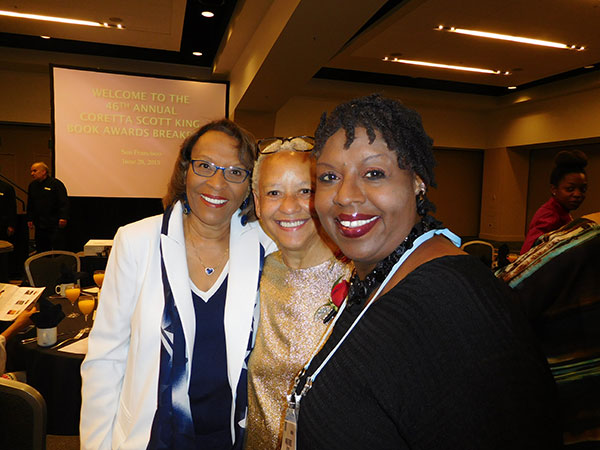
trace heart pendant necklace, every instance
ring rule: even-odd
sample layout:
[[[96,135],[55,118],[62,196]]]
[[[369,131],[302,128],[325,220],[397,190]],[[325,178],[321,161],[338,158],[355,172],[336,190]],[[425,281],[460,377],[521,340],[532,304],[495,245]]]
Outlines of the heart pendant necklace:
[[[190,241],[186,243],[186,252],[191,249],[192,253],[203,268],[204,272],[207,276],[211,276],[216,273],[218,268],[224,264],[228,260],[229,248],[226,248],[217,264],[209,266],[205,264],[200,255],[201,251],[200,249],[205,246],[196,240],[195,235],[197,233],[192,233],[190,220],[184,220],[184,232],[186,239]],[[228,237],[227,242],[228,244]]]
[[[203,266],[205,274],[209,276],[213,275],[215,272],[215,268],[221,265],[223,261],[220,261],[217,265],[213,266],[207,266],[202,260],[202,259],[199,254],[199,251],[196,250],[195,252],[199,262]],[[225,254],[225,261],[227,260],[228,254],[228,248]]]

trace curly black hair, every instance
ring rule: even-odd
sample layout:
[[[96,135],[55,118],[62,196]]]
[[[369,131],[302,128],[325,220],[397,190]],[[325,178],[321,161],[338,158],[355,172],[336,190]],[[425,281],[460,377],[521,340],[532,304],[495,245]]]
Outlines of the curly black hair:
[[[378,94],[371,95],[354,99],[337,106],[329,116],[323,112],[320,123],[315,133],[315,145],[313,153],[318,159],[325,144],[331,136],[341,129],[345,130],[346,137],[345,148],[349,148],[355,138],[355,128],[360,127],[365,128],[370,144],[375,140],[377,131],[383,137],[389,149],[397,154],[398,166],[403,169],[411,170],[419,176],[427,186],[435,187],[434,171],[435,161],[432,150],[433,141],[424,130],[420,116],[417,112],[406,107],[400,102],[394,99],[384,97]],[[435,207],[427,198],[425,193],[424,198],[418,202],[419,215],[424,215],[429,211],[435,211]]]
[[[578,150],[562,150],[555,157],[555,166],[552,171],[550,177],[550,184],[556,187],[565,176],[571,173],[581,173],[585,174],[585,168],[588,163],[587,155],[582,151]]]

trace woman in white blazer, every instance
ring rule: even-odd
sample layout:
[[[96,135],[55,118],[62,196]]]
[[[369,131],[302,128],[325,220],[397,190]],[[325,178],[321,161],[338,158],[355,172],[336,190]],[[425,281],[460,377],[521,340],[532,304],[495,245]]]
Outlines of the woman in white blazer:
[[[242,448],[247,400],[246,363],[252,340],[254,306],[263,260],[275,247],[256,222],[251,201],[249,182],[256,150],[253,138],[230,120],[225,119],[207,124],[185,140],[180,150],[165,202],[165,213],[119,228],[107,266],[94,326],[89,338],[89,349],[81,368],[83,382],[80,436],[82,449],[147,449],[163,448],[186,449],[204,448],[219,449]]]

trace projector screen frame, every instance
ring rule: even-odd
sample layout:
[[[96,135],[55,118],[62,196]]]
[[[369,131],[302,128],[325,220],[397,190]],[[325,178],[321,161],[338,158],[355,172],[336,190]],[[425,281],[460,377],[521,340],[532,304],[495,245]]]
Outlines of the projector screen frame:
[[[206,80],[187,77],[162,75],[103,69],[88,67],[57,64],[49,64],[50,77],[51,115],[51,140],[50,144],[51,158],[51,175],[60,177],[64,171],[60,169],[57,172],[57,116],[55,74],[55,69],[65,69],[69,71],[89,72],[95,74],[101,74],[132,77],[136,77],[142,79],[152,79],[160,83],[161,80],[180,82],[181,81],[185,82],[198,83],[204,86],[214,85],[223,87],[222,97],[223,103],[219,102],[218,106],[219,112],[218,117],[229,117],[229,111],[230,83],[225,80]],[[163,195],[103,195],[96,195],[90,194],[82,195],[78,195],[78,191],[73,193],[69,192],[69,196],[83,197],[126,198],[159,198]],[[183,141],[183,137],[177,141],[177,150]],[[172,163],[168,167],[169,175],[172,170]],[[66,182],[67,190],[70,188]],[[217,118],[217,115],[209,119]],[[194,129],[199,128],[195,125]],[[222,104],[223,110],[220,109]],[[168,156],[172,157],[173,153]]]

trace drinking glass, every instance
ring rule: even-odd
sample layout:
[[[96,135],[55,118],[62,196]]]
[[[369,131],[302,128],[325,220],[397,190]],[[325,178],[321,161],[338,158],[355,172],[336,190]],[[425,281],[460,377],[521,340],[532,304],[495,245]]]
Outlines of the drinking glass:
[[[75,286],[65,289],[65,296],[70,302],[72,306],[72,312],[66,318],[75,318],[81,315],[75,311],[75,301],[80,297],[81,290],[79,285],[73,285]]]
[[[89,295],[83,295],[79,297],[78,304],[79,310],[84,314],[84,318],[87,326],[87,320],[88,316],[94,309],[95,305],[95,301],[93,296]]]
[[[103,283],[105,272],[104,270],[96,270],[93,275],[93,279],[96,285],[97,285],[100,291],[101,288]]]

